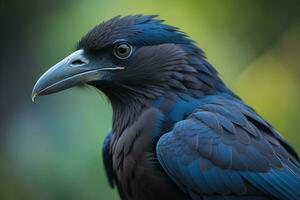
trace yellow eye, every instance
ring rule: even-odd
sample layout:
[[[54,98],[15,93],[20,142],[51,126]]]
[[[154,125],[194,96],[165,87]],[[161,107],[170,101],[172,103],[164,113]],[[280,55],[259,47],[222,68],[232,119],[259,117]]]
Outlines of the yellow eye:
[[[132,52],[132,47],[127,43],[123,43],[121,44],[120,44],[116,46],[115,46],[114,50],[114,54],[117,58],[121,59],[125,59],[129,57],[130,57],[130,56]]]

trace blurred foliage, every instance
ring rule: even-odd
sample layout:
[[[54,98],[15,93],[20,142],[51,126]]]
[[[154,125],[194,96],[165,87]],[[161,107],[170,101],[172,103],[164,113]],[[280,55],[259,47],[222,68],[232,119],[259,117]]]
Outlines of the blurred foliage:
[[[94,89],[72,89],[50,96],[38,98],[34,104],[30,98],[32,86],[41,73],[73,50],[80,37],[93,26],[104,20],[117,15],[138,14],[158,14],[170,24],[179,27],[193,38],[206,53],[209,61],[215,66],[224,80],[239,95],[277,128],[300,153],[300,137],[298,133],[300,126],[298,120],[300,116],[300,70],[299,66],[300,60],[300,11],[299,1],[267,1],[255,0],[241,1],[237,0],[217,1],[189,0],[183,1],[159,0],[114,0],[110,1],[90,0],[85,1],[73,0],[61,0],[43,1],[39,0],[17,1],[18,0],[6,1],[0,0],[1,39],[0,70],[1,108],[0,137],[0,199],[10,200],[23,199],[118,199],[116,191],[110,189],[104,173],[101,155],[101,147],[104,136],[111,123],[111,108],[102,94]]]

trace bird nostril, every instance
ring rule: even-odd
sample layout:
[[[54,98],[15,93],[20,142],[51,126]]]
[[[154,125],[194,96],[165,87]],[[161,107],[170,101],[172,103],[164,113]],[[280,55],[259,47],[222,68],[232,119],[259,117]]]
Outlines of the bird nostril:
[[[79,59],[72,61],[70,64],[73,66],[81,66],[87,64],[87,63],[80,59]]]

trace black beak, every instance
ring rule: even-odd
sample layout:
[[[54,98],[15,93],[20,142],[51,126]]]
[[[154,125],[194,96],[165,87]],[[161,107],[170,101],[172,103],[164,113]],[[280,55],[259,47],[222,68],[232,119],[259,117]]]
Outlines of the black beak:
[[[101,75],[100,71],[120,69],[122,68],[106,68],[102,66],[99,66],[99,61],[98,63],[90,61],[85,54],[84,50],[77,50],[58,63],[52,67],[41,76],[36,83],[33,89],[32,94],[32,102],[36,96],[46,95],[57,92],[76,86],[101,79]]]

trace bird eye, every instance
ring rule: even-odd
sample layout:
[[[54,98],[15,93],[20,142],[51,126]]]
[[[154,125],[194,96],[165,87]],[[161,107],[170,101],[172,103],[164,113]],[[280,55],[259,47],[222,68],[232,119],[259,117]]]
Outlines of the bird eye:
[[[123,43],[121,44],[120,44],[116,46],[115,46],[114,50],[114,54],[117,58],[121,59],[125,59],[129,57],[130,57],[130,56],[132,52],[132,47],[127,43]]]

